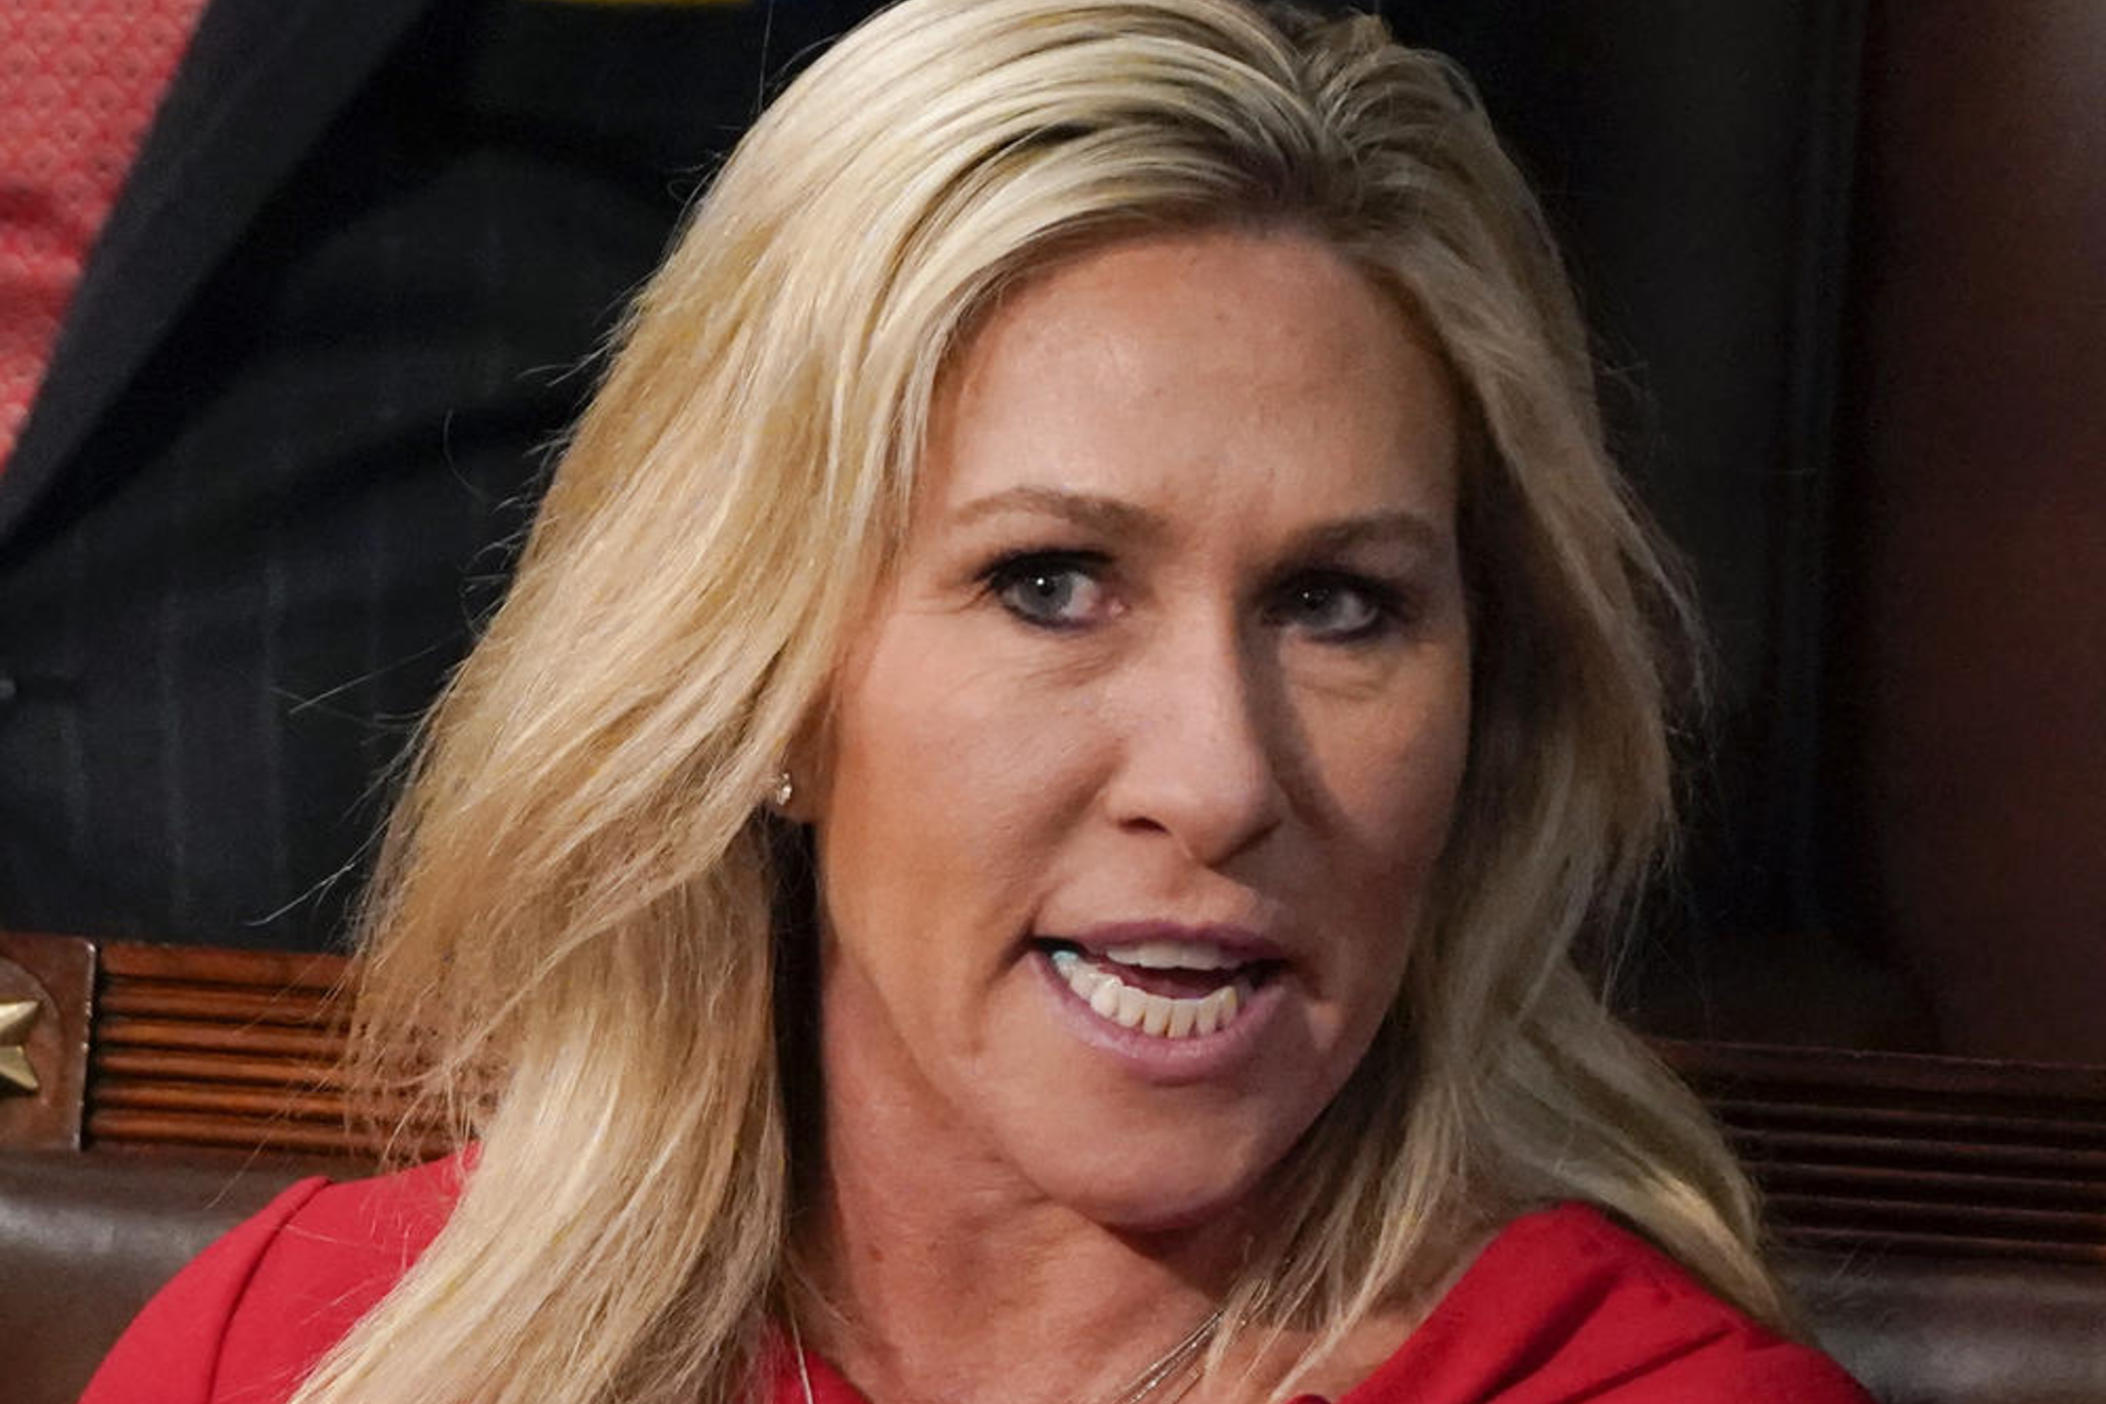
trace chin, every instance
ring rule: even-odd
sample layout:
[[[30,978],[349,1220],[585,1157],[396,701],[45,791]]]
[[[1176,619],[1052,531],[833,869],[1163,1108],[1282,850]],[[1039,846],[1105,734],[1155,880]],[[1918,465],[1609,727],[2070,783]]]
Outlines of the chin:
[[[1144,1175],[1115,1178],[1098,1178],[1087,1184],[1044,1186],[1048,1194],[1097,1224],[1123,1234],[1148,1235],[1171,1233],[1217,1223],[1240,1214],[1263,1177],[1262,1171],[1228,1180],[1210,1172],[1180,1176]]]
[[[1011,1149],[1016,1164],[1044,1195],[1094,1222],[1125,1234],[1157,1234],[1194,1228],[1243,1214],[1295,1139],[1275,1127],[1222,1126],[1216,1119],[1200,1117],[1175,1128],[1159,1125],[1139,1133],[1105,1135],[1094,1146],[1063,1128],[1049,1128],[1053,1135],[1032,1137]]]

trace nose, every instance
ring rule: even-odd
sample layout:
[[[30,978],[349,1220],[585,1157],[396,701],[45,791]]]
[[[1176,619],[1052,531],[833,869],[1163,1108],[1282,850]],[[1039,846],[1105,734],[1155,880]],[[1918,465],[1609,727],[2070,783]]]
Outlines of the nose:
[[[1197,865],[1214,869],[1258,843],[1279,826],[1286,812],[1281,763],[1291,728],[1277,679],[1230,626],[1204,630],[1165,630],[1170,636],[1129,669],[1119,711],[1127,719],[1120,767],[1105,792],[1111,815],[1123,830],[1166,835]]]

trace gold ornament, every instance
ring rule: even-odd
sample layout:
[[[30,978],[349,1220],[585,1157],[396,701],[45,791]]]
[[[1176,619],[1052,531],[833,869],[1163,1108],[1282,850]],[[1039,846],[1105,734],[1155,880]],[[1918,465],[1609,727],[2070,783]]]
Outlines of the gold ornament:
[[[38,1001],[0,1002],[0,1092],[14,1091],[33,1095],[40,1090],[40,1083],[25,1051],[26,1040],[41,1011]]]

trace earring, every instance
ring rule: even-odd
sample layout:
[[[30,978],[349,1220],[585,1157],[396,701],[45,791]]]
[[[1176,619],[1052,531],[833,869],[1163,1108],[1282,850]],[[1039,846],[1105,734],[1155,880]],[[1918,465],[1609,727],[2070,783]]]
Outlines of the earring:
[[[769,799],[773,806],[779,810],[787,809],[795,794],[795,785],[790,773],[786,769],[778,772],[773,779]]]

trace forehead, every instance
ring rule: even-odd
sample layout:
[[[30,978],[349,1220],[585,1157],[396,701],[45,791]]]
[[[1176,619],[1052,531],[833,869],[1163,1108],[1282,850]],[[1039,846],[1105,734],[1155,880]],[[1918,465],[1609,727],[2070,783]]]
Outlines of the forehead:
[[[1325,244],[1306,234],[1208,231],[1144,236],[1070,258],[1017,288],[987,317],[947,376],[937,408],[924,502],[936,512],[1024,482],[1109,495],[1166,498],[1168,507],[1221,507],[1223,492],[1291,501],[1318,511],[1405,505],[1444,513],[1453,509],[1456,418],[1448,374],[1430,339],[1398,300]]]

